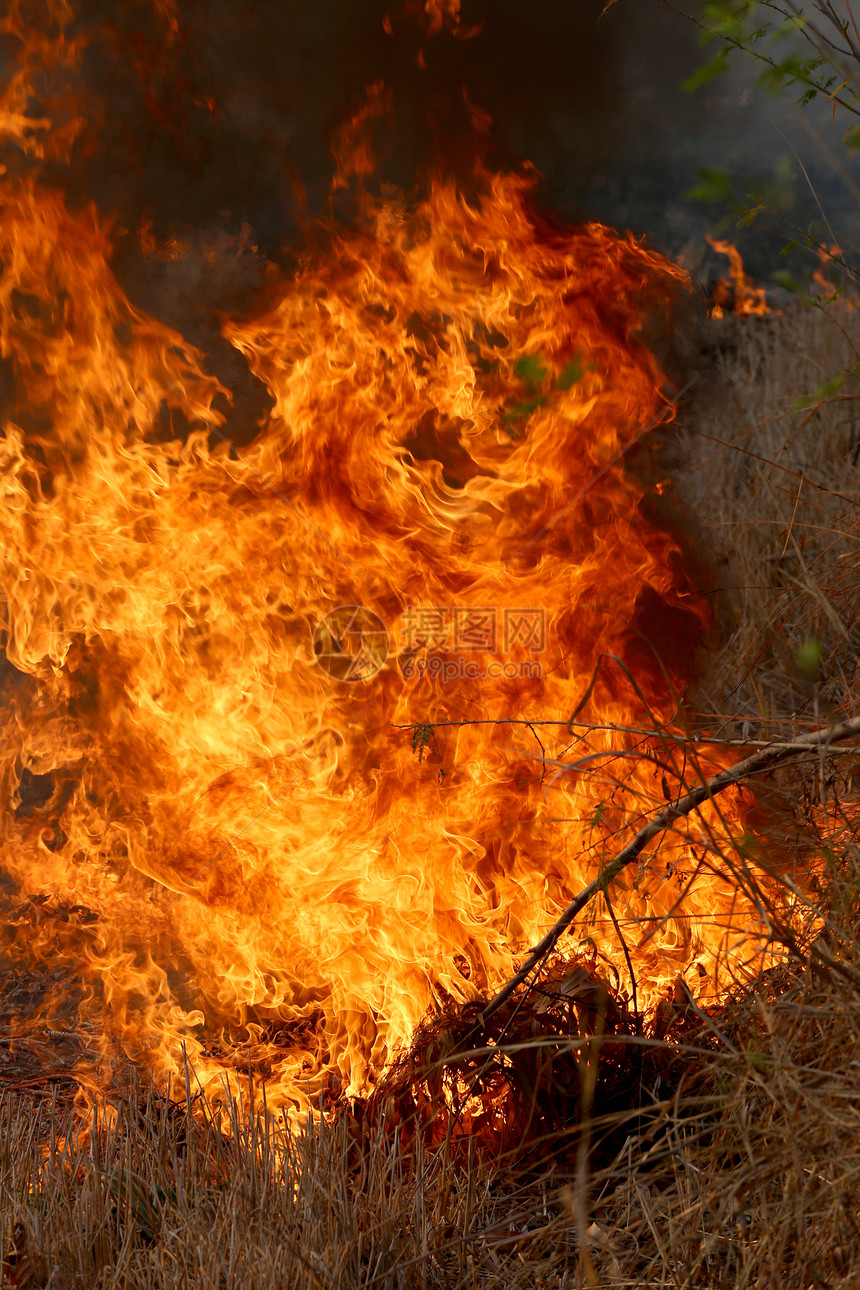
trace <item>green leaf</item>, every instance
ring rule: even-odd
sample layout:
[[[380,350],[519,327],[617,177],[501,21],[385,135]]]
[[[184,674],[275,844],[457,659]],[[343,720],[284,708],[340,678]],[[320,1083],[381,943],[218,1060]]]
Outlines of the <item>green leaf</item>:
[[[421,762],[425,753],[432,742],[435,732],[435,728],[432,724],[426,723],[419,723],[413,728],[412,735],[412,750],[413,754],[417,753],[419,762]]]
[[[778,39],[783,36],[788,35],[801,30],[808,25],[809,20],[807,16],[798,13],[787,18],[774,34],[774,39]]]
[[[749,29],[749,23],[755,16],[759,0],[712,0],[701,7],[701,21],[707,33],[711,36],[745,45],[755,33]]]
[[[729,174],[725,171],[715,167],[703,167],[698,170],[698,182],[684,194],[685,200],[698,201],[714,204],[722,204],[730,199],[732,191],[732,180]]]
[[[801,287],[797,280],[787,271],[780,270],[773,273],[772,277],[775,282],[784,289],[794,294],[798,294],[801,290]]]
[[[580,357],[576,356],[569,362],[568,362],[554,382],[556,388],[566,390],[570,388],[580,380],[584,372],[583,364]]]
[[[691,93],[728,71],[728,64],[727,57],[730,51],[730,46],[722,49],[707,63],[701,66],[681,83],[681,88],[686,92]]]
[[[738,219],[737,224],[738,228],[748,227],[753,223],[760,212],[767,209],[763,203],[758,202],[754,205]]]
[[[527,419],[539,408],[545,406],[547,402],[546,396],[543,396],[524,401],[514,406],[505,413],[504,419],[505,423],[509,425],[514,422]]]
[[[532,389],[536,390],[542,386],[548,374],[541,355],[537,354],[522,356],[515,365],[515,374]]]
[[[819,681],[823,660],[823,651],[820,641],[816,638],[809,638],[798,647],[795,653],[795,661],[800,671],[807,680],[813,683]]]
[[[154,1242],[158,1226],[158,1210],[152,1193],[143,1179],[137,1174],[115,1169],[106,1172],[104,1176],[111,1194],[120,1205],[126,1205],[142,1236],[148,1242]],[[164,1194],[160,1193],[159,1199],[164,1200]]]
[[[758,79],[759,84],[769,92],[778,95],[788,86],[794,84],[802,84],[812,88],[821,88],[814,78],[815,72],[824,64],[821,58],[804,59],[795,54],[789,54],[778,63],[762,72]]]
[[[799,411],[805,410],[811,406],[825,401],[838,393],[851,373],[845,372],[836,375],[818,387],[812,394],[802,396],[795,401],[794,410]]]

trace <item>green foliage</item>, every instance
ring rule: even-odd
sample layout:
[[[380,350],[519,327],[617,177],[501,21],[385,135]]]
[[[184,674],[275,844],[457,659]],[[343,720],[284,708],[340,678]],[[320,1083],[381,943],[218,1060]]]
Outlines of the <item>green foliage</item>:
[[[599,828],[602,824],[607,814],[608,806],[606,800],[600,800],[595,808],[590,822],[591,828]]]
[[[739,217],[737,224],[738,228],[747,227],[753,224],[758,214],[768,209],[762,202],[757,200],[748,210]]]
[[[720,205],[727,203],[731,199],[734,188],[734,183],[729,173],[723,169],[705,166],[700,168],[698,172],[698,182],[684,194],[685,199],[709,204]]]
[[[700,17],[705,37],[718,36],[725,40],[743,42],[753,39],[756,35],[756,30],[750,25],[759,10],[759,0],[708,0],[700,5]]]
[[[816,638],[809,638],[798,647],[795,653],[795,660],[798,668],[805,678],[812,683],[816,683],[820,677],[823,659],[823,651],[820,641]]]
[[[774,1063],[773,1058],[750,1047],[744,1054],[746,1061],[757,1071],[764,1074],[768,1073],[773,1069]]]
[[[795,164],[789,156],[783,155],[776,159],[770,177],[734,176],[725,169],[709,166],[699,167],[697,182],[683,194],[686,200],[722,208],[730,212],[735,228],[747,227],[756,221],[761,214],[770,214],[776,209],[790,213],[795,203]]]
[[[772,273],[772,278],[774,282],[785,290],[793,294],[800,294],[802,289],[799,280],[787,271],[779,270]]]
[[[417,754],[420,763],[423,759],[425,753],[434,751],[434,741],[435,730],[433,725],[429,723],[418,723],[412,728],[411,749],[413,754]]]
[[[800,101],[808,102],[820,92],[826,92],[835,84],[837,78],[833,75],[825,75],[817,79],[816,74],[824,64],[824,60],[820,57],[805,59],[793,53],[787,55],[762,71],[758,81],[771,95],[778,96],[788,87],[798,85],[807,87],[800,97]]]
[[[559,389],[566,390],[570,388],[580,380],[585,372],[580,358],[577,356],[565,366],[555,382],[555,387]]]
[[[536,391],[542,387],[548,373],[541,354],[521,356],[516,363],[514,369],[516,376],[522,380],[528,389]]]
[[[845,370],[836,374],[820,385],[810,394],[802,396],[796,400],[794,407],[795,411],[802,411],[826,401],[836,396],[850,377],[860,376],[860,362]]]
[[[505,427],[514,438],[516,429],[531,417],[535,411],[546,406],[554,392],[568,390],[581,380],[585,370],[579,354],[573,357],[557,375],[553,376],[541,353],[520,356],[514,366],[514,374],[523,384],[525,397],[506,411],[504,415]]]
[[[127,1212],[134,1222],[143,1239],[150,1242],[155,1240],[158,1229],[158,1206],[156,1202],[163,1202],[168,1198],[162,1189],[156,1188],[154,1192],[150,1190],[143,1178],[137,1174],[118,1169],[106,1171],[104,1178],[109,1192],[121,1210]]]
[[[688,92],[693,92],[717,77],[726,73],[729,67],[728,58],[730,51],[728,46],[717,51],[716,55],[707,63],[702,65],[692,74],[682,82],[682,88]]]
[[[699,0],[695,14],[703,46],[707,46],[711,59],[683,83],[692,92],[726,70],[731,57],[746,60],[758,68],[758,85],[772,95],[791,94],[803,108],[817,99],[826,99],[834,121],[843,120],[843,143],[850,152],[860,146],[860,38],[849,9],[824,0]],[[737,228],[744,228],[768,215],[771,229],[775,218],[787,232],[781,254],[786,257],[804,248],[829,265],[832,290],[823,292],[809,284],[811,266],[804,275],[782,269],[773,275],[774,282],[817,308],[826,308],[837,300],[846,279],[857,283],[854,268],[832,245],[835,236],[828,226],[813,224],[804,232],[790,216],[796,200],[797,165],[787,156],[779,159],[770,179],[750,181],[713,167],[701,168],[698,181],[685,196],[689,199],[725,209],[728,217],[714,230],[724,235],[729,216]],[[795,404],[799,410],[836,396],[850,373],[840,374]]]
[[[547,401],[546,397],[542,396],[524,401],[516,404],[505,413],[505,421],[509,427],[526,420],[538,409],[546,405]]]
[[[860,100],[852,88],[855,78],[852,72],[857,60],[857,47],[850,34],[848,22],[840,17],[828,0],[807,0],[793,12],[787,11],[781,0],[702,0],[698,7],[698,23],[703,44],[716,48],[709,62],[698,69],[682,85],[692,92],[726,70],[729,56],[735,51],[752,59],[759,67],[759,84],[771,94],[780,95],[792,87],[799,90],[798,102],[804,107],[820,95],[828,97],[834,105],[860,116]],[[845,140],[851,147],[860,141],[860,129],[852,128]]]

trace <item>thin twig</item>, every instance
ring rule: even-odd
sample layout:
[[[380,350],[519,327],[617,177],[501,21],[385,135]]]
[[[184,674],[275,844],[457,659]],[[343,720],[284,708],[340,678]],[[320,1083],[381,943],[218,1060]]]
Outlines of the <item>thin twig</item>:
[[[637,982],[627,942],[620,925],[609,897],[608,889],[604,894],[607,909],[615,931],[620,943],[627,967],[631,985],[632,1003],[635,1031],[638,1037],[641,1033],[641,1022],[638,1004]]]
[[[597,877],[581,891],[539,943],[532,949],[523,965],[484,1008],[479,1019],[483,1027],[534,970],[552,951],[561,937],[584,907],[624,869],[637,859],[648,842],[711,798],[752,775],[769,769],[796,752],[798,747],[827,749],[831,745],[860,735],[860,718],[853,719],[818,729],[789,743],[771,745],[704,782],[668,806],[644,826],[627,845],[607,864],[601,867]]]
[[[687,735],[663,728],[580,722],[567,719],[540,720],[509,718],[467,718],[455,720],[444,720],[429,722],[391,723],[395,729],[412,731],[420,729],[489,725],[494,726],[506,725],[527,727],[536,733],[533,728],[552,726],[591,733],[598,732],[622,733],[670,740],[679,746],[693,744],[703,748],[711,746],[721,748],[757,748],[765,750],[777,747],[798,752],[809,750],[809,744],[803,742],[804,736],[793,742],[751,739],[724,739],[715,734],[696,733]],[[558,759],[546,758],[548,763],[570,767],[572,763],[562,763]],[[854,754],[860,751],[852,749],[833,749],[834,753],[838,752]],[[737,719],[730,716],[727,720]]]

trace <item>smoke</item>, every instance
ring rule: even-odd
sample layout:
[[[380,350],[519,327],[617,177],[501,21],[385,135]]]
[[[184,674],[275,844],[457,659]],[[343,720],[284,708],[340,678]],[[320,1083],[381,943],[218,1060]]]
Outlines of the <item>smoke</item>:
[[[655,246],[673,256],[699,251],[720,213],[686,199],[701,166],[724,167],[754,183],[778,180],[799,224],[818,213],[791,150],[797,147],[841,236],[849,241],[857,222],[852,202],[800,125],[791,104],[762,100],[745,66],[690,96],[680,85],[704,58],[693,23],[654,0],[621,0],[604,16],[602,0],[465,0],[459,31],[444,30],[428,39],[422,4],[393,0],[322,0],[310,6],[266,0],[242,7],[229,0],[178,0],[173,20],[170,0],[135,0],[119,7],[104,0],[77,0],[73,30],[88,37],[82,63],[88,118],[69,165],[54,177],[73,204],[95,204],[115,221],[116,272],[137,302],[182,329],[192,339],[219,350],[217,312],[241,313],[265,286],[267,264],[283,268],[304,239],[304,223],[329,209],[333,138],[374,85],[385,84],[393,107],[373,128],[378,182],[413,191],[432,168],[468,177],[479,149],[501,169],[530,162],[541,175],[538,195],[543,204],[568,221],[595,219],[648,236]],[[779,264],[780,238],[755,229],[738,237],[749,269],[762,277]],[[811,120],[833,136],[825,108]],[[141,253],[141,228],[149,230],[149,255]],[[236,362],[221,346],[220,363]]]

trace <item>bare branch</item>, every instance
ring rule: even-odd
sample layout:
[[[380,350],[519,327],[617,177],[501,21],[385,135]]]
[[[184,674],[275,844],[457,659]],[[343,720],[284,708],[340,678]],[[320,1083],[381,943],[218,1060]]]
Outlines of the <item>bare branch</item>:
[[[669,805],[640,830],[631,841],[606,865],[601,867],[597,877],[581,891],[539,943],[532,949],[523,965],[484,1008],[479,1019],[482,1026],[499,1010],[539,964],[550,954],[561,937],[584,907],[624,869],[637,859],[648,842],[701,805],[733,785],[771,768],[797,752],[799,748],[828,750],[830,746],[860,735],[860,718],[853,719],[818,729],[787,743],[776,743],[712,777]]]

